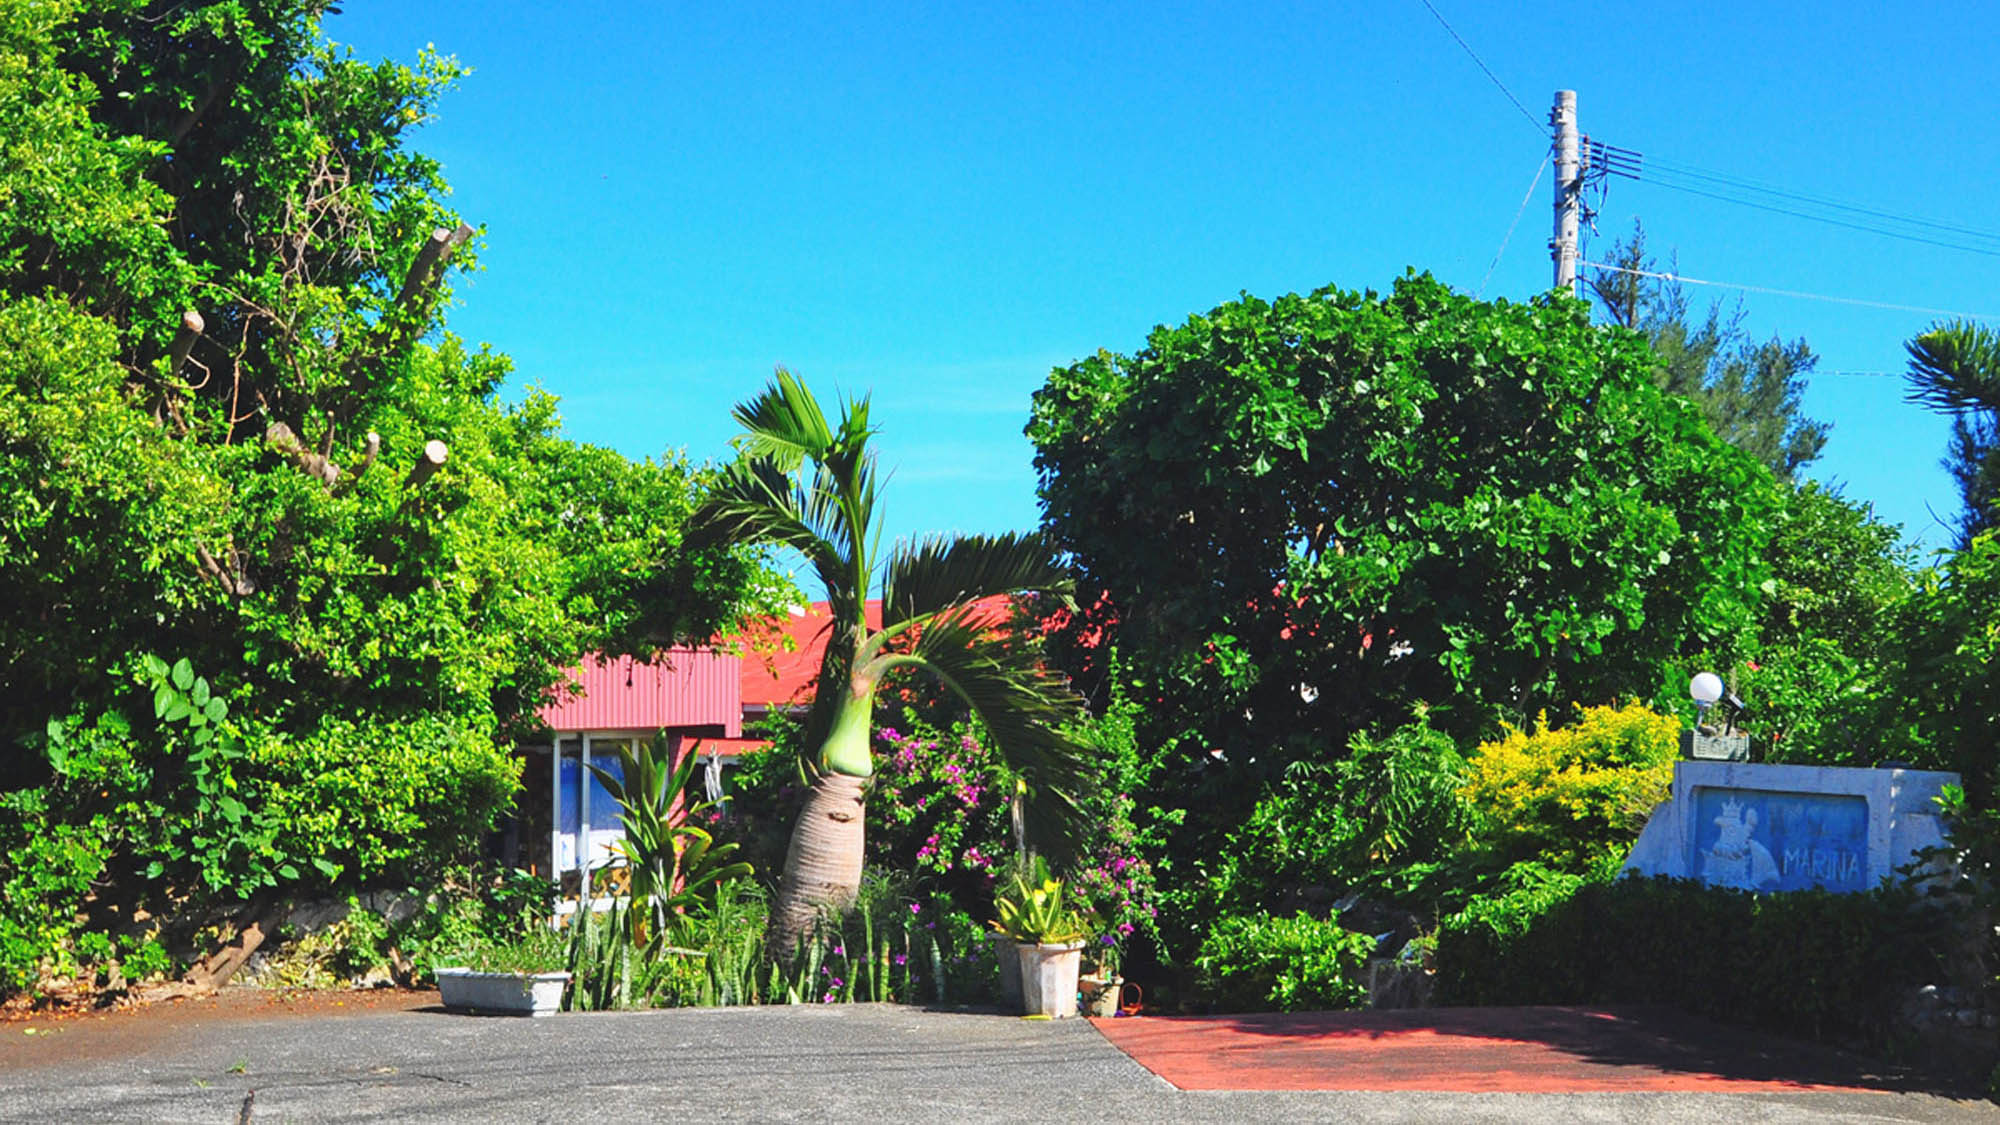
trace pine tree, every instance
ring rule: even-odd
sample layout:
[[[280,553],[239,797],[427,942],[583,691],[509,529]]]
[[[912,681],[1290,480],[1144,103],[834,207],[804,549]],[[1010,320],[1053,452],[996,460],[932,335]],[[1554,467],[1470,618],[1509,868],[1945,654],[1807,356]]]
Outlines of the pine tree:
[[[1805,378],[1818,360],[1803,337],[1787,342],[1777,337],[1757,344],[1743,327],[1745,313],[1740,304],[1727,310],[1718,302],[1710,305],[1701,321],[1693,320],[1683,284],[1645,275],[1662,272],[1646,253],[1644,228],[1636,222],[1631,239],[1614,244],[1609,260],[1619,270],[1598,272],[1590,282],[1592,292],[1614,323],[1646,335],[1657,357],[1656,378],[1666,391],[1694,400],[1717,435],[1761,460],[1781,479],[1791,480],[1800,468],[1818,458],[1830,426],[1801,414]]]

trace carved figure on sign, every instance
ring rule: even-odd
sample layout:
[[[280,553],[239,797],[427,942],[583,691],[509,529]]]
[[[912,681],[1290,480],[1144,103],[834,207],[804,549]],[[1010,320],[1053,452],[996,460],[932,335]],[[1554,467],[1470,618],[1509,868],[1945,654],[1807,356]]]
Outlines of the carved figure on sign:
[[[1716,842],[1702,854],[1702,878],[1711,884],[1737,887],[1748,890],[1767,890],[1776,886],[1780,878],[1779,868],[1768,848],[1753,838],[1759,818],[1755,809],[1745,809],[1741,803],[1733,800],[1723,802],[1721,813],[1713,820],[1719,830]]]

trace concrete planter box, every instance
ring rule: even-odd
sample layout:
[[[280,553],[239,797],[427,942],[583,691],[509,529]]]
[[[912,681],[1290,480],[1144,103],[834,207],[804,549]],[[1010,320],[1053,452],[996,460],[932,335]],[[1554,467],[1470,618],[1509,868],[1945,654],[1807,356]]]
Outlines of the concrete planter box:
[[[471,1014],[507,1015],[537,1017],[558,1012],[570,976],[568,972],[527,973],[483,972],[454,967],[437,969],[435,973],[444,1006],[449,1011]]]

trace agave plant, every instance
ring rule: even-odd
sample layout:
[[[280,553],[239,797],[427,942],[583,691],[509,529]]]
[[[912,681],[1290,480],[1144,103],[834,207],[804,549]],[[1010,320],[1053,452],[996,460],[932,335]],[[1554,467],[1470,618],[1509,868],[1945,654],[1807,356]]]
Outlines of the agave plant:
[[[844,401],[838,421],[830,424],[815,397],[789,372],[781,369],[762,394],[735,407],[742,458],[725,471],[695,520],[689,540],[776,544],[802,553],[825,588],[832,620],[806,731],[815,781],[792,838],[771,919],[769,948],[786,957],[825,910],[841,910],[853,902],[862,874],[865,787],[872,774],[872,714],[876,691],[890,673],[907,669],[931,675],[964,701],[982,719],[998,752],[1023,783],[1015,800],[1028,844],[1061,852],[1073,837],[1083,772],[1075,750],[1059,731],[1080,702],[1039,660],[1030,638],[1000,636],[980,602],[995,595],[1034,593],[1068,599],[1069,581],[1040,535],[935,536],[898,544],[881,558],[877,476],[866,397]],[[870,629],[864,606],[878,581],[883,607],[880,629]]]
[[[677,916],[690,906],[712,901],[719,886],[753,874],[751,864],[729,860],[738,844],[716,844],[711,834],[689,820],[712,805],[692,798],[696,756],[690,752],[674,763],[672,746],[662,737],[635,749],[619,747],[620,776],[593,765],[591,770],[619,804],[624,836],[613,847],[630,872],[631,907],[626,915],[633,944],[650,954],[664,944]]]
[[[1063,881],[1053,877],[1039,855],[1028,869],[1015,874],[996,897],[996,915],[994,929],[1017,943],[1025,945],[1062,945],[1085,939],[1093,930],[1093,917],[1075,905],[1075,896],[1067,892]]]

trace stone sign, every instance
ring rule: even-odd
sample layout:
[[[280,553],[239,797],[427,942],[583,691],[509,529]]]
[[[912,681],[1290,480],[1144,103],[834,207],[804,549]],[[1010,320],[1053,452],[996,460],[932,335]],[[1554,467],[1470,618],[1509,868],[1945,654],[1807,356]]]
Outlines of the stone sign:
[[[1677,763],[1671,799],[1656,808],[1627,860],[1626,870],[1686,878],[1753,891],[1787,891],[1818,887],[1841,893],[1871,888],[1917,857],[1916,852],[1945,842],[1934,801],[1944,785],[1958,783],[1957,774],[1930,771],[1794,766],[1691,760]]]
[[[1795,890],[1818,886],[1841,891],[1864,890],[1867,859],[1867,801],[1861,796],[1702,787],[1695,793],[1695,831],[1699,878],[1708,883],[1750,890]]]

